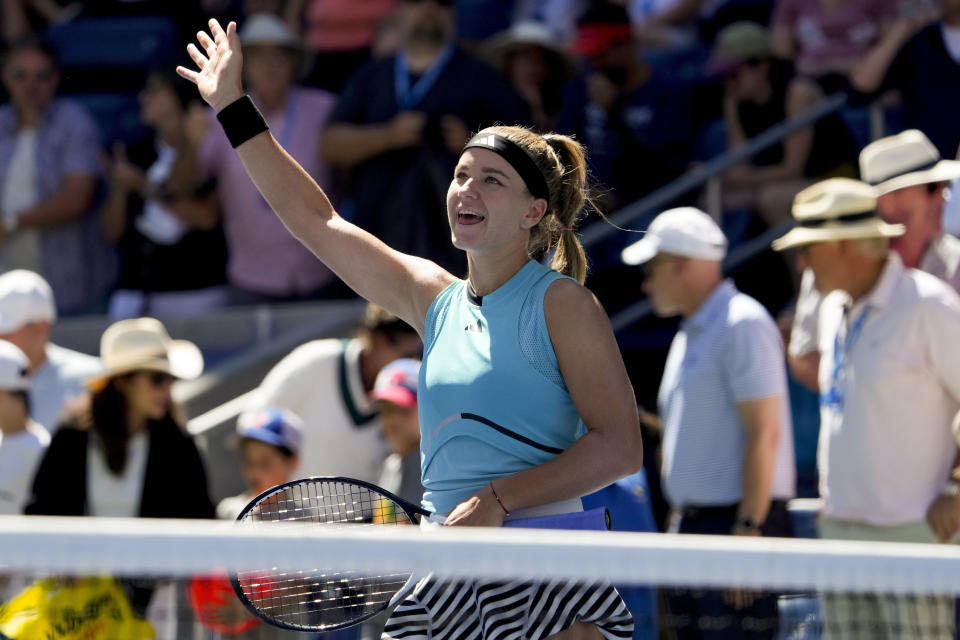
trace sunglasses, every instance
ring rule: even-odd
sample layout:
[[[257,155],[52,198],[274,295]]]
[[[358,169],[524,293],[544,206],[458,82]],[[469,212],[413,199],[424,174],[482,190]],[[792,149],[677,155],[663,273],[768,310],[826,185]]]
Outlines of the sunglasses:
[[[11,80],[15,82],[23,82],[30,79],[40,82],[51,82],[55,77],[56,73],[53,69],[47,68],[48,69],[31,70],[20,68],[14,68],[9,71]]]

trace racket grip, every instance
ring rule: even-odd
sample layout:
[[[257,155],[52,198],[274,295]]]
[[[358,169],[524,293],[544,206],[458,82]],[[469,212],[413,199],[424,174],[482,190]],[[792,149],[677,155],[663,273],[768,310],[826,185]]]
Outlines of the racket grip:
[[[604,507],[598,507],[584,511],[516,519],[503,522],[505,527],[518,528],[553,529],[588,530],[606,531],[610,529],[610,518],[608,510]]]

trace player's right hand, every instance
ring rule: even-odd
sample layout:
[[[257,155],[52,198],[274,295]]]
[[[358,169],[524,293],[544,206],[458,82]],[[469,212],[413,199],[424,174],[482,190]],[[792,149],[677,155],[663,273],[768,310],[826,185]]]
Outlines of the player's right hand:
[[[225,31],[216,19],[210,19],[209,24],[210,33],[199,31],[196,38],[204,50],[191,43],[186,47],[190,57],[197,66],[198,70],[193,70],[180,66],[176,67],[178,74],[196,84],[202,98],[218,112],[228,105],[243,96],[242,79],[242,61],[241,46],[235,22],[230,22]]]

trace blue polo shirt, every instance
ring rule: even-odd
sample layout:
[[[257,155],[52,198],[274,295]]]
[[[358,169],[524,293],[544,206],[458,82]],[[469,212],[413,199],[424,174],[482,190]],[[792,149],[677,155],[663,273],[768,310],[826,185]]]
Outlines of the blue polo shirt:
[[[666,497],[672,506],[717,506],[734,504],[741,499],[742,469],[748,439],[736,406],[742,402],[776,395],[780,397],[780,436],[773,478],[772,496],[783,499],[793,497],[795,490],[795,468],[792,431],[783,343],[775,322],[759,302],[737,290],[731,281],[725,281],[718,285],[696,313],[683,322],[670,347],[658,399],[659,411],[664,424],[662,483]]]

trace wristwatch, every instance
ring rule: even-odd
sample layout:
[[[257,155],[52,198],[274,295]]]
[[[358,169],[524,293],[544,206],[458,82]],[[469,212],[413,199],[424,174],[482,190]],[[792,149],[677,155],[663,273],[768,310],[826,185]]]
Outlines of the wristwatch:
[[[747,531],[760,531],[761,525],[751,516],[741,516],[735,521],[734,528]]]

